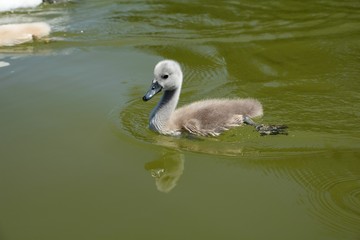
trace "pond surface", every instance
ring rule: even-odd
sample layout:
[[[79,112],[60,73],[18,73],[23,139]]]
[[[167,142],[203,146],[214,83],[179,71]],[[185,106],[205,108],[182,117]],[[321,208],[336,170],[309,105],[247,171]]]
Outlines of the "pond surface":
[[[360,1],[249,1],[83,1],[79,0],[0,14],[0,24],[14,22],[47,21],[53,28],[50,43],[39,42],[0,49],[0,236],[1,240],[46,239],[257,239],[360,239],[360,233],[360,5]],[[219,97],[254,97],[263,103],[265,114],[258,122],[289,125],[289,135],[262,137],[248,126],[231,130],[217,138],[176,138],[157,135],[148,129],[148,115],[158,100],[159,96],[146,103],[141,100],[153,77],[153,68],[158,61],[166,58],[174,59],[181,63],[185,77],[179,105],[206,98]]]

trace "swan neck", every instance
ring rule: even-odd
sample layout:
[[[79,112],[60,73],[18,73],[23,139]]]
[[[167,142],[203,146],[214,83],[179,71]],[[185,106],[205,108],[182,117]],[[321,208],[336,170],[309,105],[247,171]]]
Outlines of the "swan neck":
[[[162,132],[166,131],[167,126],[172,113],[175,111],[179,99],[180,93],[180,88],[176,88],[178,89],[170,90],[166,90],[163,95],[160,101],[156,107],[153,110],[150,117],[150,128],[154,130],[162,133]]]
[[[180,91],[179,89],[174,89],[176,90],[169,90],[165,91],[163,96],[162,97],[160,102],[159,105],[162,108],[166,108],[171,109],[174,111],[177,105],[179,99],[179,95]]]

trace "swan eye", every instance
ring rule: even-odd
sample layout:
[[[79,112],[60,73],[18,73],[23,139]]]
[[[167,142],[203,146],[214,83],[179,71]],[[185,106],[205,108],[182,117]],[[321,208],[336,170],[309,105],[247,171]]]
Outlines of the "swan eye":
[[[161,76],[163,79],[166,79],[170,76],[167,74],[165,74]]]

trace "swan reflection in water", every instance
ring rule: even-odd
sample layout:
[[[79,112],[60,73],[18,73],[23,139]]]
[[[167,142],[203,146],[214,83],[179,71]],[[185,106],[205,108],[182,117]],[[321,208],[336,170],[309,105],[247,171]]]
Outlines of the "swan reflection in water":
[[[222,142],[218,139],[206,139],[209,141],[204,141],[204,139],[190,136],[186,137],[179,137],[179,138],[160,135],[154,135],[152,141],[154,145],[160,146],[166,149],[162,156],[157,159],[145,164],[145,169],[150,172],[151,176],[155,179],[157,189],[162,192],[170,192],[177,184],[184,170],[185,157],[182,151],[191,152],[196,152],[226,156],[243,156],[243,147],[239,147],[239,142]],[[250,150],[251,155],[258,154],[257,150]],[[238,138],[235,135],[234,138]]]
[[[162,155],[159,159],[149,162],[145,164],[145,169],[150,172],[151,176],[155,179],[155,183],[158,190],[165,193],[169,192],[174,189],[183,173],[184,169],[184,155],[175,151],[169,151]]]

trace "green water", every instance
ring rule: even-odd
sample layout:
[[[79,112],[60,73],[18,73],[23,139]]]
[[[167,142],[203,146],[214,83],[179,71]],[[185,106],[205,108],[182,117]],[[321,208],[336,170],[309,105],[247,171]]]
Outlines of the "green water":
[[[92,0],[46,5],[33,9],[0,14],[0,24],[12,22],[48,21],[53,29],[50,43],[39,42],[8,48],[0,48],[0,61],[10,64],[0,68],[0,240],[83,239],[226,239],[360,239],[360,133],[359,129],[360,89],[360,5],[359,1],[192,1],[96,1]],[[289,135],[261,137],[249,127],[234,129],[217,138],[194,139],[160,136],[147,129],[148,116],[159,96],[146,103],[140,100],[150,85],[154,65],[166,57],[181,62],[185,77],[180,105],[205,98],[218,97],[255,97],[263,103],[265,114],[259,122],[289,125]]]

